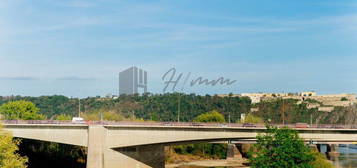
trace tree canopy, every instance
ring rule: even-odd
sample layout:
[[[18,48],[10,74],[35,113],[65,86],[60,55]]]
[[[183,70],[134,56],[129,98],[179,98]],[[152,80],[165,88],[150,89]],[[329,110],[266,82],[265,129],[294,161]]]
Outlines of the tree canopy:
[[[315,151],[311,150],[298,135],[297,131],[290,129],[286,127],[280,129],[275,127],[267,126],[267,130],[265,134],[261,134],[257,136],[257,144],[255,144],[253,150],[250,151],[249,157],[249,161],[252,168],[333,168],[333,165],[326,160],[322,155]]]
[[[264,120],[263,119],[252,114],[248,114],[244,119],[244,121],[242,122],[246,123],[259,124],[257,123],[262,124],[264,123]]]
[[[221,97],[217,96],[175,93],[157,94],[152,94],[149,93],[141,95],[122,95],[118,98],[114,99],[112,98],[90,97],[81,99],[81,109],[83,114],[94,114],[97,116],[101,116],[95,113],[104,110],[113,113],[115,113],[124,118],[133,118],[156,121],[177,121],[178,111],[180,111],[180,121],[185,122],[191,122],[198,115],[214,110],[218,110],[225,118],[227,121],[229,114],[232,120],[239,120],[241,113],[247,113],[250,109],[251,102],[249,98],[245,97]],[[63,96],[56,95],[52,96],[28,97],[18,96],[4,97],[0,96],[0,105],[8,102],[22,100],[33,102],[40,110],[39,113],[44,115],[48,118],[54,118],[61,114],[66,114],[72,116],[76,116],[78,112],[78,98],[70,98]],[[108,114],[108,118],[112,118],[112,114]],[[181,110],[177,110],[179,106]]]
[[[122,95],[118,98],[89,97],[81,99],[81,114],[89,119],[97,120],[101,118],[98,111],[104,111],[108,112],[101,117],[108,120],[139,119],[155,121],[177,121],[177,116],[180,116],[180,122],[191,122],[198,116],[209,111],[216,110],[220,112],[224,117],[225,121],[229,120],[234,121],[240,120],[241,114],[249,114],[274,124],[282,123],[284,118],[285,122],[290,124],[297,123],[310,123],[311,120],[316,124],[357,124],[357,119],[354,117],[357,113],[357,105],[346,107],[336,107],[331,113],[325,113],[318,111],[318,108],[308,108],[308,104],[320,102],[311,99],[307,99],[303,101],[291,99],[284,99],[278,98],[271,100],[262,101],[255,104],[251,104],[251,100],[247,97],[240,97],[232,96],[222,97],[215,95],[202,95],[177,93],[155,94],[148,93],[141,95]],[[36,105],[39,109],[39,113],[51,119],[62,114],[73,116],[77,116],[79,103],[77,98],[70,98],[58,95],[50,96],[31,97],[25,96],[0,96],[0,105],[19,100],[29,101]],[[255,111],[250,111],[253,106]]]
[[[55,118],[55,120],[65,121],[72,120],[72,116],[71,116],[67,114],[59,114],[61,115],[57,115]]]
[[[19,140],[13,140],[11,135],[8,133],[3,131],[0,124],[0,168],[26,168],[27,158],[25,157],[20,156],[18,153],[16,153],[18,150],[18,146],[20,142]]]
[[[262,135],[257,135],[257,144],[253,146],[255,147],[255,152],[251,152],[250,163],[252,168],[283,168],[281,167],[290,168],[313,168],[310,163],[315,160],[315,159],[309,147],[304,144],[303,140],[299,138],[298,133],[294,130],[283,128],[279,129],[274,127],[267,126],[267,133]]]
[[[21,101],[14,101],[8,102],[0,106],[0,114],[2,114],[6,120],[20,120],[18,119],[25,120],[41,120],[45,118],[45,116],[37,113],[41,110],[35,106],[32,102],[20,100]]]
[[[207,122],[220,123],[224,123],[225,121],[224,116],[217,111],[215,110],[212,111],[207,113],[202,114],[198,116],[193,120],[196,122]]]

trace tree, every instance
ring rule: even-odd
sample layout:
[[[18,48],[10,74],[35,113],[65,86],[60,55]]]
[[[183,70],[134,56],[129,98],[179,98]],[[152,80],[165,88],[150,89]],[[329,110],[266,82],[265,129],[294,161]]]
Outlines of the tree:
[[[334,168],[333,164],[327,160],[326,156],[325,156],[317,151],[313,151],[312,154],[314,155],[315,159],[315,160],[311,162],[312,167],[315,168]]]
[[[57,116],[56,116],[55,120],[66,121],[68,121],[72,119],[72,117],[70,115],[66,114],[61,114]]]
[[[104,109],[107,111],[112,111],[120,115],[125,118],[141,118],[145,120],[164,121],[177,121],[178,111],[177,98],[180,94],[180,121],[185,122],[192,122],[194,118],[201,114],[205,113],[212,110],[218,110],[224,117],[227,122],[229,118],[232,120],[236,120],[240,117],[242,113],[246,114],[250,111],[251,101],[248,97],[229,96],[224,97],[205,95],[174,93],[167,93],[163,94],[154,94],[132,95],[122,95],[116,99],[106,98],[88,97],[81,100],[81,108],[83,114],[95,112]],[[48,118],[54,118],[61,114],[67,114],[72,116],[76,116],[78,112],[78,99],[57,95],[54,96],[26,97],[19,96],[5,97],[0,96],[0,105],[12,101],[24,100],[33,102],[40,109],[39,113],[44,115]]]
[[[32,102],[20,100],[21,101],[14,101],[8,102],[0,106],[0,114],[2,114],[6,120],[42,120],[46,118],[44,115],[38,114],[38,113],[40,109],[35,106]]]
[[[252,114],[248,114],[244,119],[244,123],[250,123],[255,124],[260,123],[260,124],[264,123],[264,120],[263,119]]]
[[[197,155],[208,158],[216,158],[222,159],[226,157],[226,152],[227,146],[223,144],[215,144],[201,143],[197,143],[199,144],[187,145],[182,145],[175,147],[174,146],[175,151],[179,153],[184,154],[192,154]],[[215,110],[213,110],[213,111],[199,115],[193,120],[196,122],[208,122],[221,123],[225,122],[224,116],[222,114]],[[179,149],[179,152],[177,151],[175,149]]]
[[[10,134],[3,131],[0,124],[0,168],[26,168],[27,158],[25,157],[20,156],[16,151],[18,151],[18,146],[16,146],[20,144],[20,141],[18,140],[13,140],[11,135]]]
[[[308,168],[313,168],[311,162],[315,161],[315,157],[312,153],[309,147],[304,144],[303,140],[299,138],[297,131],[286,128],[279,129],[271,126],[267,126],[267,131],[265,134],[257,136],[257,144],[253,146],[255,148],[254,152],[251,152],[249,160],[252,168]]]
[[[215,110],[212,111],[207,113],[202,114],[198,116],[193,120],[196,122],[209,122],[220,123],[224,123],[225,121],[224,116],[217,111]]]

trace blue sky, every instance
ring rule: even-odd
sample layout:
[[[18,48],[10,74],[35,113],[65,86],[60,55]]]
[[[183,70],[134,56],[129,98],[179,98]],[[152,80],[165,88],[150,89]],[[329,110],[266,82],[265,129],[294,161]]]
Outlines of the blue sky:
[[[165,72],[174,67],[180,72],[185,73],[191,72],[194,77],[202,76],[209,79],[215,79],[222,76],[238,81],[231,86],[199,87],[186,88],[185,92],[191,92],[203,94],[254,92],[293,92],[313,90],[323,94],[332,93],[357,93],[357,1],[301,0],[296,1],[276,0],[188,0],[166,1],[85,0],[0,0],[0,95],[20,94],[33,96],[58,94],[77,97],[104,95],[108,93],[118,94],[118,72],[134,65],[149,72],[149,92],[161,93],[164,86],[161,78]]]

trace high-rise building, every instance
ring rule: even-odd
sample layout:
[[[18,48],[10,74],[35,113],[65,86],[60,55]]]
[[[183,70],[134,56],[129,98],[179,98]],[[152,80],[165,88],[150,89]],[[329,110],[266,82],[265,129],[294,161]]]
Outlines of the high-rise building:
[[[147,72],[134,66],[134,67],[129,68],[119,73],[119,95],[125,94],[130,95],[134,94],[139,93],[139,89],[143,89],[142,93],[148,92],[147,91]]]

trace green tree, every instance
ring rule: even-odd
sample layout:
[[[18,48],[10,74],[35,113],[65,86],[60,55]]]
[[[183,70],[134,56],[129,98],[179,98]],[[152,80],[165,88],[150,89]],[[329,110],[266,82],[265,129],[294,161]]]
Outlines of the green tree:
[[[67,114],[61,114],[57,116],[56,116],[55,120],[68,121],[72,119],[72,116],[71,116]]]
[[[225,121],[224,116],[217,111],[215,110],[212,111],[207,113],[202,114],[198,116],[193,120],[196,122],[209,122],[220,123],[224,123]]]
[[[213,144],[203,143],[199,143],[197,144],[193,144],[191,148],[190,144],[189,146],[184,145],[181,147],[187,151],[187,152],[192,154],[197,155],[208,158],[222,159],[226,157],[226,152],[227,146],[222,144]],[[199,115],[193,120],[196,122],[207,122],[220,123],[224,123],[225,119],[223,115],[214,109],[213,111]]]
[[[322,154],[317,151],[313,151],[312,153],[314,156],[315,160],[311,162],[312,167],[315,168],[334,168],[333,164],[327,160],[326,156]]]
[[[20,144],[20,141],[18,140],[13,140],[11,135],[8,133],[3,131],[0,124],[0,168],[26,168],[27,159],[26,157],[22,157],[17,153],[16,153],[18,150],[18,146],[16,146]]]
[[[125,119],[119,112],[112,110],[103,109],[99,109],[99,110],[94,111],[86,113],[85,113],[82,115],[85,120],[98,121],[102,119],[106,121],[121,121]]]
[[[257,136],[257,144],[253,146],[255,148],[254,152],[251,152],[249,160],[252,168],[313,168],[312,162],[316,159],[315,158],[311,151],[309,147],[304,144],[303,140],[299,138],[297,131],[286,128],[279,129],[274,127],[267,126],[267,131],[265,134]]]
[[[244,119],[244,123],[250,123],[254,124],[259,123],[261,124],[265,122],[264,121],[263,119],[252,114],[248,114]]]
[[[35,106],[32,102],[20,100],[21,101],[14,101],[8,102],[0,106],[0,114],[2,114],[6,120],[20,120],[18,119],[25,120],[42,120],[46,118],[44,115],[39,114],[37,113],[41,110]]]

